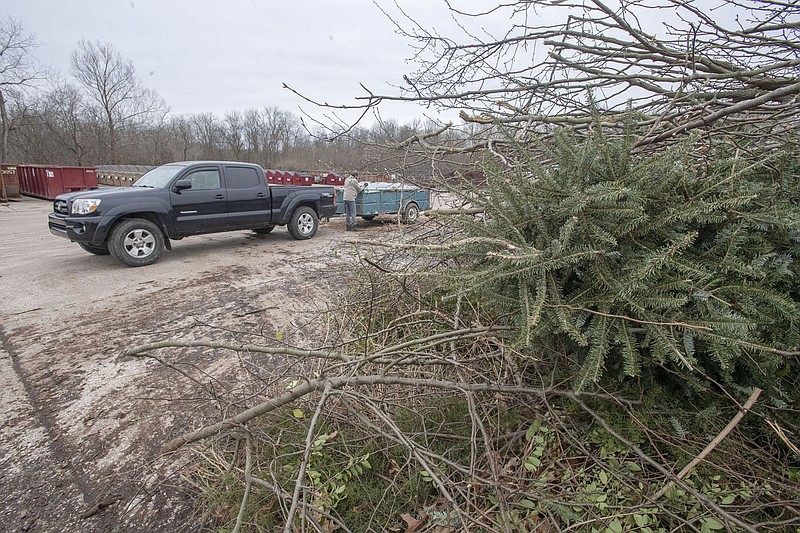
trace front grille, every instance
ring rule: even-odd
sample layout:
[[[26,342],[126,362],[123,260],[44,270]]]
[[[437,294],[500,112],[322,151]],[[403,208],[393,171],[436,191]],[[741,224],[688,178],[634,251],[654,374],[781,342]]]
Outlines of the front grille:
[[[65,220],[54,217],[50,217],[49,220],[49,225],[51,228],[55,227],[62,231],[66,232],[67,228],[67,224]]]
[[[54,203],[54,212],[61,214],[67,215],[68,213],[67,202],[63,200],[56,200]]]

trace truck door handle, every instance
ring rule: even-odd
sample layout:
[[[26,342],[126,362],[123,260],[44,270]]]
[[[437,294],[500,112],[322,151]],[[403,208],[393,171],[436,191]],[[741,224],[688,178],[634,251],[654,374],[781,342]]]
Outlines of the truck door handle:
[[[214,197],[217,199],[225,199],[225,195],[219,194],[218,194]]]
[[[262,198],[266,196],[266,194],[262,192],[259,192],[257,195],[257,197]]]

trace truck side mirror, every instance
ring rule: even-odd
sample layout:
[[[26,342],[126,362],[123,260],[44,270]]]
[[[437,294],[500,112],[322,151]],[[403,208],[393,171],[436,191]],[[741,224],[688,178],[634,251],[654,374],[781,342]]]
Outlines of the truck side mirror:
[[[180,179],[175,182],[173,186],[173,191],[178,193],[183,190],[190,189],[192,188],[192,184],[190,180]]]

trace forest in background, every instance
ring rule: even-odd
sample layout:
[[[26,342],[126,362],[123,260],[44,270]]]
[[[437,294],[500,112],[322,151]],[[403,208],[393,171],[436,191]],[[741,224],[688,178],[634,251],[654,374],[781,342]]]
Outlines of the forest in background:
[[[352,128],[347,135],[334,135],[315,124],[310,126],[298,115],[265,102],[263,107],[229,111],[222,116],[209,112],[176,115],[170,112],[169,104],[156,92],[146,87],[137,75],[133,62],[124,57],[109,43],[80,41],[73,52],[70,74],[66,77],[42,67],[36,57],[36,38],[12,18],[0,21],[0,111],[2,115],[2,161],[6,163],[92,166],[116,164],[155,165],[173,161],[215,159],[248,161],[270,168],[316,171],[345,171],[356,170],[388,174],[403,168],[420,170],[430,166],[426,158],[406,158],[401,142],[417,133],[434,130],[436,124],[419,121],[403,124],[391,119]]]

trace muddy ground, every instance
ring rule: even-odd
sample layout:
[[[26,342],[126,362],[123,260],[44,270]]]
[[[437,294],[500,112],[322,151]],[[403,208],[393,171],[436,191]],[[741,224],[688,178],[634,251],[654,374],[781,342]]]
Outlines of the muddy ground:
[[[154,266],[128,269],[109,256],[94,256],[49,233],[45,219],[52,206],[48,201],[27,198],[9,205],[0,204],[0,422],[0,532],[140,532],[176,532],[201,530],[199,514],[192,506],[193,489],[171,472],[177,459],[160,457],[159,447],[170,438],[221,416],[191,381],[155,359],[126,357],[125,351],[135,345],[167,339],[208,339],[266,344],[278,342],[309,348],[321,344],[329,333],[319,318],[330,293],[340,288],[356,258],[355,246],[344,241],[357,234],[344,232],[341,217],[322,223],[316,237],[308,241],[294,241],[283,227],[264,237],[244,231],[189,238],[176,242]],[[209,389],[237,382],[243,361],[235,352],[183,349],[156,353],[167,363],[177,365]],[[263,357],[250,361],[264,371],[287,377],[294,372],[283,359]],[[361,236],[377,237],[399,229],[389,221],[362,222]]]

